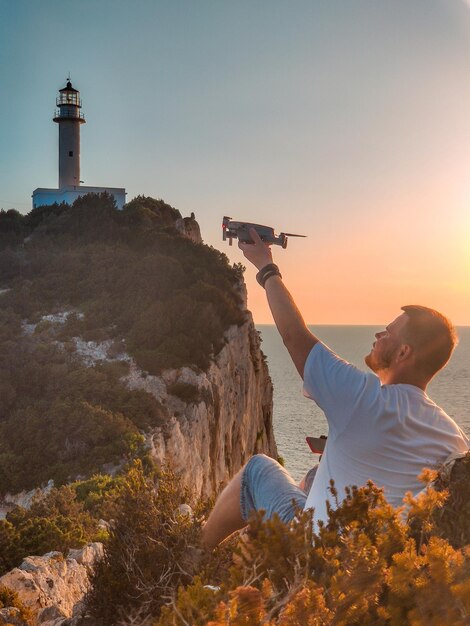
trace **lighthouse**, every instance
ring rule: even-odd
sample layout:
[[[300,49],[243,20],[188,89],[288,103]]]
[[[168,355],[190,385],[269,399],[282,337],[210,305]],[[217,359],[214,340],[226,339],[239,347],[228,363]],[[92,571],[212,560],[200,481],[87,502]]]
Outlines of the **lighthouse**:
[[[82,103],[79,91],[73,86],[69,75],[65,87],[59,90],[56,100],[56,109],[52,120],[58,124],[59,135],[58,148],[58,189],[44,188],[38,188],[34,190],[32,196],[34,209],[41,206],[64,202],[71,205],[79,197],[91,193],[99,193],[106,192],[114,196],[118,210],[125,204],[126,188],[88,186],[82,185],[80,166],[80,134],[81,126],[86,123],[82,108]]]
[[[59,125],[59,189],[69,186],[80,186],[80,126],[85,123],[84,115],[81,110],[82,106],[79,90],[74,89],[69,78],[65,88],[59,90],[59,94],[56,99],[56,104],[57,108],[53,121]]]

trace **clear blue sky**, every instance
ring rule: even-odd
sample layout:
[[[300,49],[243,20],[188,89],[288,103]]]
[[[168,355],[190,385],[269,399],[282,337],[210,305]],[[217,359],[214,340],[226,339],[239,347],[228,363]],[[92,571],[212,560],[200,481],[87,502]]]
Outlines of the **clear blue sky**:
[[[87,123],[82,128],[82,179],[89,185],[126,186],[129,199],[139,193],[163,198],[186,215],[194,209],[206,241],[221,248],[220,227],[222,215],[267,223],[284,230],[308,234],[308,240],[290,241],[288,249],[276,255],[309,322],[381,322],[415,296],[450,313],[458,323],[470,323],[470,251],[470,5],[462,0],[259,0],[167,0],[0,0],[0,207],[29,211],[34,187],[57,187],[57,127],[52,121],[56,94],[70,72],[74,86],[80,89]],[[255,288],[251,269],[247,273],[251,305],[259,322],[270,321],[262,293]],[[236,248],[223,248],[234,262],[241,259]],[[385,296],[370,300],[371,292]]]

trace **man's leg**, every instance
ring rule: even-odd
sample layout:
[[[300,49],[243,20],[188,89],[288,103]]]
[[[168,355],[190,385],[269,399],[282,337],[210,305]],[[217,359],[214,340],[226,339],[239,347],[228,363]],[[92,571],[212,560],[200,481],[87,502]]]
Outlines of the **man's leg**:
[[[302,479],[298,485],[300,489],[301,489],[308,495],[313,484],[313,482],[319,466],[319,463],[310,469]]]
[[[296,506],[304,507],[306,499],[306,494],[295,483],[288,473],[278,462],[267,456],[260,454],[252,457],[244,467],[235,476],[223,491],[217,500],[214,508],[202,530],[202,542],[207,548],[212,549],[232,533],[246,526],[250,515],[254,511],[265,510],[265,519],[269,519],[276,513],[283,522],[288,523],[293,517]]]
[[[247,525],[247,523],[242,517],[240,504],[241,496],[241,485],[242,475],[245,468],[242,468],[233,478],[220,494],[211,513],[202,529],[202,544],[209,549],[213,549],[222,541],[231,534]]]

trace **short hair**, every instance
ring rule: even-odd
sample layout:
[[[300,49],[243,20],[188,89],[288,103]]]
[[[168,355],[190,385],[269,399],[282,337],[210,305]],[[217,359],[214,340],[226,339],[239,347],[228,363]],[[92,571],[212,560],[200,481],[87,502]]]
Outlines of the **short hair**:
[[[401,308],[408,317],[403,333],[404,340],[416,350],[416,365],[420,372],[430,379],[440,370],[444,367],[450,358],[454,349],[458,342],[458,338],[455,328],[449,319],[436,310],[419,305],[408,305]]]

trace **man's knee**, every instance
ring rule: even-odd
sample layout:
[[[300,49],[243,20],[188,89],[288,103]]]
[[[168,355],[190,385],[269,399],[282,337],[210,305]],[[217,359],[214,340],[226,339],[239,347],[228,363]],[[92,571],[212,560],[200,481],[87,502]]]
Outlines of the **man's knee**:
[[[251,475],[261,473],[266,470],[269,471],[271,467],[276,466],[282,467],[277,461],[270,457],[264,454],[260,453],[252,456],[249,460],[244,466],[243,473]]]
[[[246,464],[246,465],[250,464],[263,463],[269,462],[273,460],[272,458],[262,453],[258,453],[258,454],[253,455]]]
[[[248,462],[248,463],[253,460],[256,459],[260,460],[262,459],[269,460],[273,460],[272,458],[263,453],[260,453],[253,455]]]

